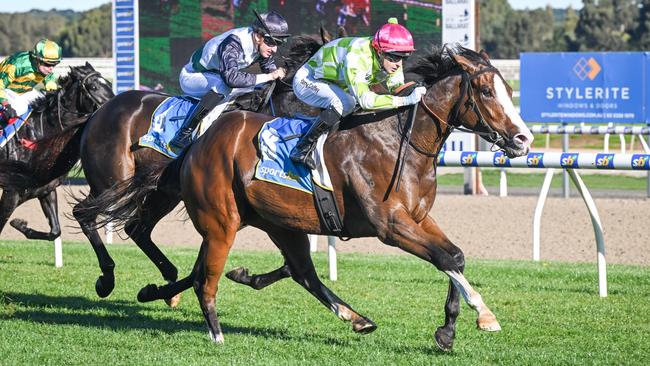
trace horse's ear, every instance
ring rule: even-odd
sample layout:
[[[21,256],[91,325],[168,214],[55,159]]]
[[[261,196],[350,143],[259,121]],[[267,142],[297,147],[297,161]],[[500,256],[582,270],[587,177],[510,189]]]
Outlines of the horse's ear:
[[[343,26],[338,26],[337,31],[337,38],[341,38],[346,37],[348,36],[347,31]]]
[[[87,61],[86,60],[85,66],[91,69],[91,70],[95,70],[91,64]]]
[[[463,56],[456,54],[452,56],[454,59],[463,69],[471,74],[475,72],[477,68],[475,64],[470,61],[470,60]]]
[[[331,41],[332,39],[332,35],[326,30],[322,24],[321,23],[320,30],[320,34],[323,44],[325,44]]]
[[[489,57],[488,53],[484,50],[486,49],[481,49],[479,53],[479,54],[484,60],[489,62]]]

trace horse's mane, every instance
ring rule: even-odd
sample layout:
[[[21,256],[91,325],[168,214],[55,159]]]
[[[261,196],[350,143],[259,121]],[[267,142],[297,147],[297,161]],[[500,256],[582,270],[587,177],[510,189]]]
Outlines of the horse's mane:
[[[298,37],[293,37],[292,44],[289,50],[288,55],[283,57],[288,73],[293,73],[307,61],[312,56],[319,50],[322,45],[314,39],[309,37],[300,36]]]
[[[457,46],[451,47],[446,45],[444,46],[433,46],[431,51],[427,54],[419,58],[414,65],[407,70],[420,76],[425,84],[429,86],[435,83],[461,67],[452,56],[456,55],[460,55],[480,65],[490,66],[490,63],[477,52],[461,46]]]

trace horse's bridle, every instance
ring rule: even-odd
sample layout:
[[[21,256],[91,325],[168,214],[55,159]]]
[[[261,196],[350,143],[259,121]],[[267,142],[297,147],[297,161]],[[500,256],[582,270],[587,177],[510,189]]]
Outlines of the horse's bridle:
[[[426,104],[423,97],[420,103],[427,114],[434,119],[440,120],[445,123],[453,129],[476,134],[495,144],[502,142],[504,138],[486,122],[482,113],[475,100],[473,89],[471,85],[471,81],[477,78],[481,75],[488,72],[496,74],[503,79],[498,69],[492,66],[488,66],[479,70],[472,74],[464,70],[460,71],[461,79],[461,92],[459,97],[450,111],[449,118],[445,120],[436,115]],[[478,119],[476,126],[486,131],[472,130],[468,129],[462,126],[462,120],[470,109],[474,112]],[[460,115],[460,109],[464,95],[466,98],[464,105],[466,108],[464,113]]]
[[[73,113],[80,117],[85,117],[95,112],[81,112],[67,108],[62,102],[61,99],[63,95],[63,89],[59,89],[57,92],[57,111],[59,126],[62,130],[64,129],[62,121],[61,112],[62,111]],[[102,104],[90,91],[87,86],[86,83],[91,77],[96,76],[101,76],[100,72],[94,71],[84,77],[80,82],[82,88],[86,97],[90,99],[93,104],[93,107],[99,108]]]

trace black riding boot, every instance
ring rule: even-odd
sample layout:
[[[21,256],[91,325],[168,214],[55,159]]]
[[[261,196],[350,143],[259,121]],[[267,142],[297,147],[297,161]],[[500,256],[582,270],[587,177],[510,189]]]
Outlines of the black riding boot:
[[[181,128],[170,142],[169,145],[174,151],[180,151],[190,144],[193,131],[205,116],[224,99],[224,95],[215,92],[211,90],[202,97],[199,103],[190,115],[187,116]]]
[[[311,126],[307,133],[301,137],[301,139],[293,149],[290,155],[291,160],[296,163],[301,163],[313,170],[316,166],[312,153],[316,145],[317,140],[322,134],[331,130],[340,120],[341,116],[334,108],[330,107],[320,113],[318,117]]]

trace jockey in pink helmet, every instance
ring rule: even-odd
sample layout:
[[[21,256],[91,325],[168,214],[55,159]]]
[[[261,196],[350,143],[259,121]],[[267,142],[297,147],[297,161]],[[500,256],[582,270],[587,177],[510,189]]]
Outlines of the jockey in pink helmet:
[[[309,105],[324,109],[305,135],[301,139],[291,153],[291,159],[295,162],[304,164],[314,170],[315,164],[312,155],[319,136],[332,130],[342,117],[353,112],[357,104],[364,110],[385,110],[418,103],[426,90],[422,87],[415,88],[411,94],[405,97],[375,93],[369,88],[374,84],[384,83],[392,93],[398,87],[404,84],[403,61],[415,50],[412,36],[406,28],[398,24],[396,18],[392,18],[382,26],[373,37],[351,37],[336,39],[326,44],[304,65],[296,72],[293,82],[294,92],[299,99]]]

